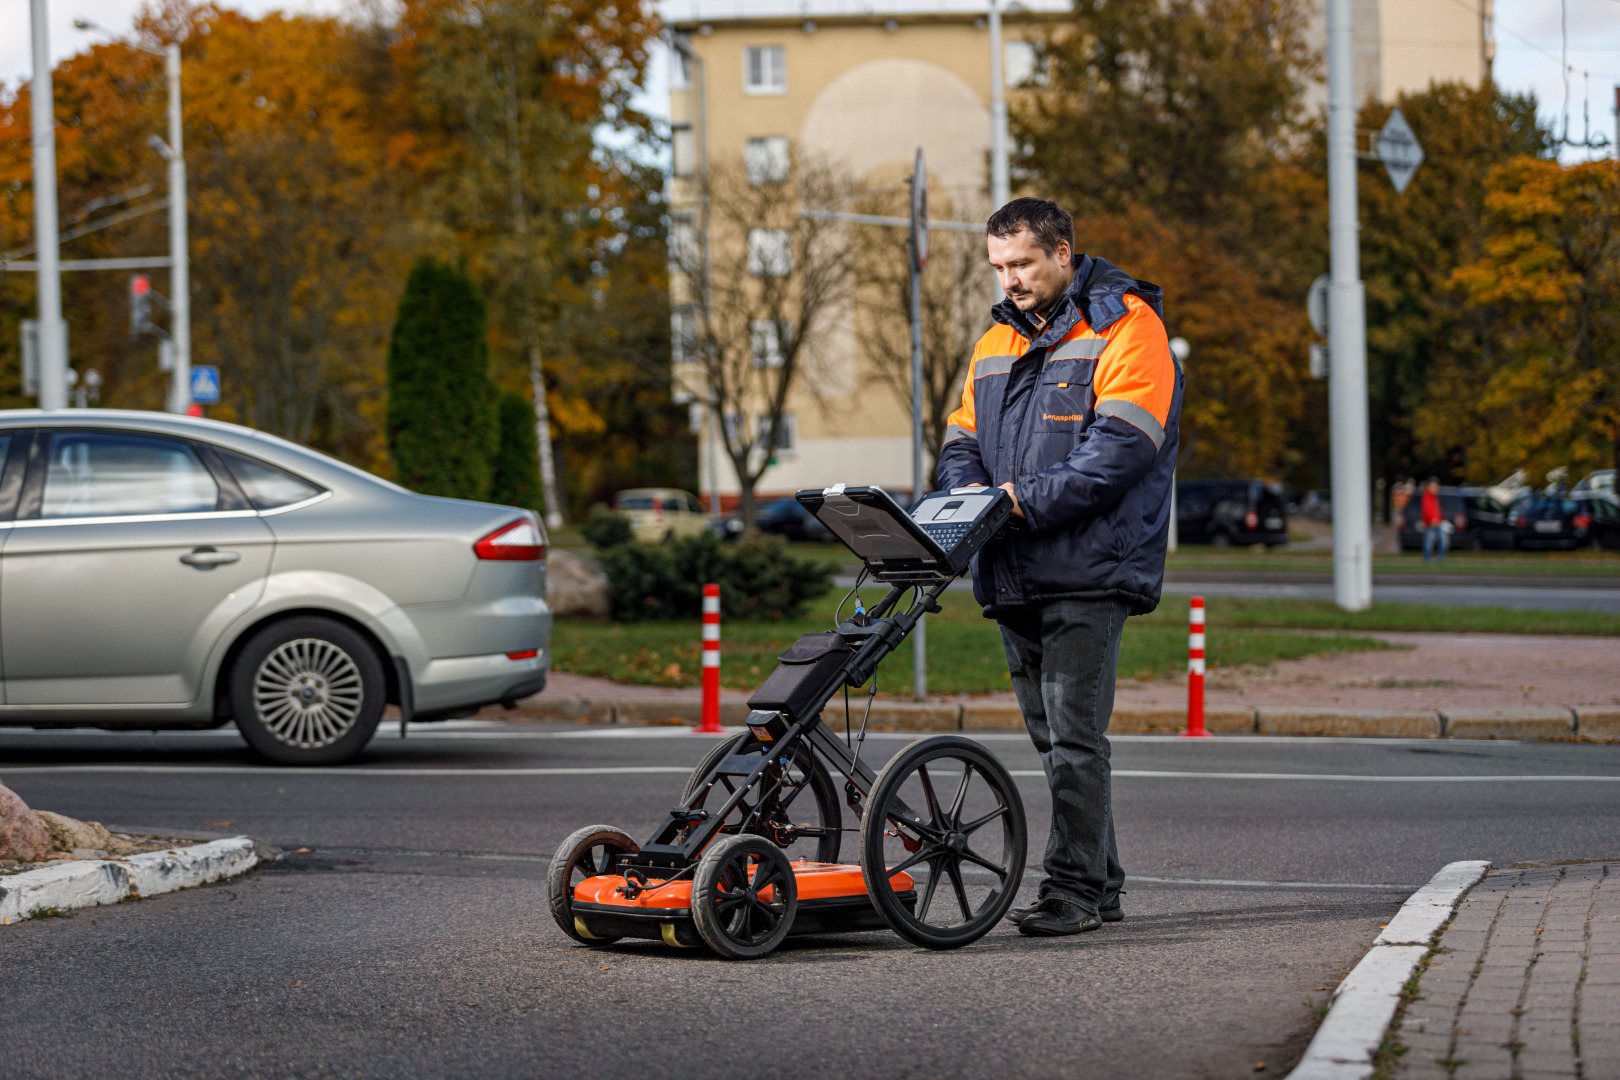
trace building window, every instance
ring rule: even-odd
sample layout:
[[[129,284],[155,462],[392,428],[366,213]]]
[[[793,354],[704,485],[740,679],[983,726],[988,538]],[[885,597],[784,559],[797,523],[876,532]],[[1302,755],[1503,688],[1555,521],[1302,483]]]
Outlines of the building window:
[[[750,229],[748,236],[747,265],[748,274],[758,277],[785,277],[792,273],[791,237],[787,229]]]
[[[782,345],[786,336],[783,325],[777,321],[765,319],[754,319],[750,325],[750,337],[752,358],[754,366],[760,368],[780,368],[783,363]]]
[[[747,139],[745,151],[745,163],[749,183],[756,185],[785,183],[788,178],[791,166],[790,144],[787,136],[769,136]]]
[[[751,46],[745,49],[744,78],[744,92],[751,94],[782,94],[786,92],[786,77],[785,48],[779,45]]]
[[[758,417],[758,445],[765,453],[774,458],[787,458],[795,456],[797,447],[796,417],[792,413],[783,412],[773,435],[769,416]]]
[[[678,91],[683,91],[692,89],[692,63],[690,57],[680,49],[670,49],[669,53],[670,59],[670,89]]]
[[[1008,40],[1004,47],[1004,82],[1010,88],[1045,85],[1047,80],[1043,65],[1033,42],[1020,40]]]
[[[688,218],[678,218],[672,222],[669,240],[669,257],[672,266],[678,270],[689,273],[695,272],[700,265],[702,255],[700,234],[697,224]]]
[[[695,129],[691,123],[680,122],[671,124],[672,166],[673,175],[678,178],[690,178],[697,172],[698,156],[698,149]]]

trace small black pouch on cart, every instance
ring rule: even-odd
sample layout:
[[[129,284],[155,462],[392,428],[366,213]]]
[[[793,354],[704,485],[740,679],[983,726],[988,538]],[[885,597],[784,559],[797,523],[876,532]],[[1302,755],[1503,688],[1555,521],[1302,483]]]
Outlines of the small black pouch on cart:
[[[830,684],[835,687],[843,682],[839,675],[854,652],[841,635],[835,632],[805,634],[778,657],[780,664],[748,700],[749,708],[757,710],[780,710],[796,721],[805,719],[804,712]]]

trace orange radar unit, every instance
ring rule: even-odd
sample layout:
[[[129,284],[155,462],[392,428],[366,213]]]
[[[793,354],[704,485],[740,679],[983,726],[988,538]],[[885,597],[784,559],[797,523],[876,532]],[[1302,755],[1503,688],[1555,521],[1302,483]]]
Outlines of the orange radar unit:
[[[586,945],[607,945],[624,938],[654,939],[677,948],[705,947],[727,959],[761,958],[790,936],[891,929],[918,946],[943,950],[975,942],[1008,912],[1022,881],[1028,838],[1022,802],[1010,773],[987,748],[963,736],[939,736],[910,743],[875,772],[861,760],[878,664],[901,644],[982,544],[1008,525],[1011,500],[1000,489],[964,489],[927,496],[908,513],[880,488],[836,487],[799,492],[797,498],[864,560],[862,574],[835,614],[835,630],[806,634],[779,656],[779,665],[751,697],[746,729],[716,741],[688,779],[680,799],[644,844],[609,824],[581,828],[563,841],[549,867],[547,890],[551,914],[565,934]],[[858,738],[851,720],[848,689],[869,686]],[[823,722],[823,710],[841,689],[845,700],[842,733]],[[868,578],[890,588],[869,611],[860,600],[859,588]],[[859,862],[840,862],[846,832],[858,843]],[[856,607],[846,620],[841,613],[852,596]]]

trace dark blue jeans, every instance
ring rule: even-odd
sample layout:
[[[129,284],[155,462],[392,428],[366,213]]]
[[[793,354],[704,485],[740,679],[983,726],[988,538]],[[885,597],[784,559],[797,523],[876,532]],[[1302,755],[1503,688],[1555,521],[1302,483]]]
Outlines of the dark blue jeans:
[[[1105,733],[1113,707],[1120,638],[1128,611],[1122,600],[1054,600],[999,620],[1014,691],[1051,790],[1052,820],[1043,862],[1046,875],[1039,888],[1040,896],[1059,895],[1094,913],[1102,906],[1114,906],[1125,876],[1118,859],[1111,805],[1110,745]]]

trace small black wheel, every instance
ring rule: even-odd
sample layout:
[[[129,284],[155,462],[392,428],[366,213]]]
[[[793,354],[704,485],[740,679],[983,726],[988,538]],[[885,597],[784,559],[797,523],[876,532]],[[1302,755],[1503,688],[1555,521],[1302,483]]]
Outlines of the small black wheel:
[[[801,743],[782,762],[768,770],[760,789],[766,794],[763,811],[746,831],[769,838],[792,857],[826,863],[837,863],[842,840],[842,823],[839,790],[824,764],[808,745]],[[683,792],[683,802],[696,798],[693,809],[702,808],[706,803],[718,807],[734,792],[742,777],[724,776],[706,784],[710,772],[730,755],[763,755],[767,747],[747,731],[728,739],[718,740],[694,770]],[[737,833],[759,804],[758,790],[745,797],[722,825],[721,835]],[[811,798],[801,800],[807,789]]]
[[[585,879],[609,872],[613,856],[640,852],[638,843],[622,830],[608,825],[596,825],[579,829],[567,837],[558,848],[548,870],[547,890],[550,910],[559,928],[576,940],[586,944],[600,945],[609,944],[618,938],[591,935],[571,911],[575,887]]]
[[[875,779],[861,828],[861,863],[866,889],[892,929],[916,945],[936,949],[954,948],[974,942],[1006,915],[1021,885],[1028,843],[1023,803],[1012,778],[1000,761],[980,744],[959,736],[941,736],[912,743],[888,762]],[[912,876],[916,889],[897,892],[894,876],[903,871]]]
[[[716,954],[727,959],[755,959],[767,955],[781,943],[791,927],[797,910],[796,880],[786,854],[767,839],[745,834],[722,838],[710,845],[698,863],[693,882],[691,908],[697,932]]]
[[[253,750],[274,763],[288,765],[334,765],[351,759],[367,745],[385,708],[386,680],[381,660],[371,642],[352,627],[333,619],[317,616],[298,616],[273,623],[255,632],[239,653],[229,675],[230,704],[237,728]]]

